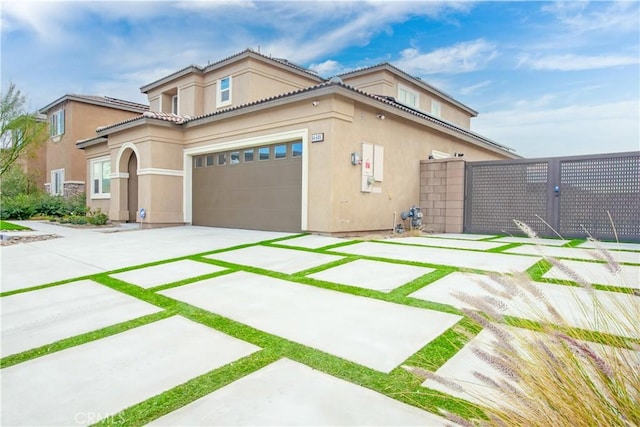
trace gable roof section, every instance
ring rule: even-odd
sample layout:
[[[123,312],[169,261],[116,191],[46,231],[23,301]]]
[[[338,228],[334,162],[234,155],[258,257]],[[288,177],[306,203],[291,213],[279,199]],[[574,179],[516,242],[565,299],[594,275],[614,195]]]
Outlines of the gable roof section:
[[[455,105],[474,117],[478,116],[478,112],[467,106],[446,93],[430,85],[421,79],[410,75],[402,70],[387,62],[358,69],[348,72],[340,74],[338,76],[347,78],[370,74],[382,70],[386,70],[405,79],[410,81],[418,86],[435,95],[442,98]]]
[[[39,110],[39,113],[46,113],[55,107],[67,101],[74,101],[82,103],[117,109],[126,111],[142,113],[149,110],[149,106],[147,105],[133,102],[116,98],[104,96],[85,95],[77,94],[66,94],[47,105]]]
[[[257,59],[269,62],[281,68],[285,68],[298,74],[302,74],[315,80],[321,82],[325,80],[314,72],[300,66],[285,59],[270,57],[257,52],[251,49],[247,49],[243,51],[213,63],[206,66],[191,65],[169,75],[141,87],[140,90],[143,93],[147,93],[157,87],[189,74],[195,74],[202,75],[214,70],[243,59],[251,57]]]
[[[77,147],[82,148],[104,141],[98,139],[114,131],[136,126],[146,123],[157,121],[157,123],[168,122],[178,126],[189,125],[197,125],[209,119],[244,110],[249,110],[255,107],[275,102],[287,101],[304,94],[324,90],[343,90],[347,95],[364,97],[375,103],[383,104],[431,123],[441,128],[457,134],[466,136],[476,142],[517,156],[512,148],[505,146],[472,131],[468,130],[419,110],[413,109],[397,102],[392,98],[373,95],[345,84],[337,79],[333,79],[310,87],[297,90],[245,104],[236,106],[194,117],[183,116],[167,113],[147,112],[140,116],[98,128],[98,138],[78,142]]]

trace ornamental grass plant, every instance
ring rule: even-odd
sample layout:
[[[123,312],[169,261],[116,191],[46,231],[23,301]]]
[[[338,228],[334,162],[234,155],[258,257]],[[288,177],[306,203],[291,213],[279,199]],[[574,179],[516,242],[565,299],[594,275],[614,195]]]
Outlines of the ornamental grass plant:
[[[616,287],[615,292],[604,292],[580,272],[570,268],[563,261],[547,256],[539,251],[547,262],[573,279],[563,284],[573,289],[583,322],[580,328],[575,328],[575,319],[569,319],[557,309],[558,302],[549,300],[537,285],[525,276],[495,276],[480,286],[487,292],[486,297],[471,297],[462,291],[456,297],[473,309],[462,309],[466,315],[484,328],[470,345],[474,356],[481,361],[473,373],[474,381],[457,381],[417,367],[404,367],[429,383],[442,385],[453,394],[479,405],[486,417],[482,419],[466,420],[454,414],[443,412],[450,421],[465,426],[536,426],[545,427],[640,426],[640,287],[638,277],[624,277],[624,286]],[[594,240],[596,261],[604,263],[611,273],[622,276],[623,271],[608,251]],[[508,306],[517,299],[519,308],[527,301],[527,313],[517,317]],[[527,225],[519,223],[520,228],[531,238],[538,238]]]

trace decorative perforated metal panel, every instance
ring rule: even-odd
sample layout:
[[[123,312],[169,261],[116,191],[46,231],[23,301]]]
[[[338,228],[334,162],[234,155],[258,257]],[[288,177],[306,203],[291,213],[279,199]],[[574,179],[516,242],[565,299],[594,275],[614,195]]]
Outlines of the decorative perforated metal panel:
[[[546,217],[547,205],[548,162],[519,162],[502,161],[500,162],[484,162],[468,163],[466,178],[465,231],[475,233],[500,233],[521,234],[519,228],[515,225],[514,220],[521,220],[538,233],[544,233],[546,226],[542,220]]]
[[[475,233],[503,233],[522,234],[513,222],[514,218],[523,222],[541,236],[557,236],[556,232],[565,237],[585,237],[590,235],[598,239],[640,241],[640,152],[528,160],[513,160],[467,163],[466,175],[464,231]]]
[[[631,238],[640,234],[640,155],[609,158],[593,158],[581,160],[560,161],[560,188],[561,194],[559,198],[560,220],[559,232],[566,236],[581,235],[587,232],[599,237],[614,238],[616,234],[622,238]]]

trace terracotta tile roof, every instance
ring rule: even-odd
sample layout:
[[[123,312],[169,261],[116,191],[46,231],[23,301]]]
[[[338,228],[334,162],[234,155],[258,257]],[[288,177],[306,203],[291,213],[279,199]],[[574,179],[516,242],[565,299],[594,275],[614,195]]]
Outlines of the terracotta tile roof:
[[[478,112],[467,106],[442,90],[436,88],[418,77],[413,76],[388,62],[384,62],[370,66],[357,69],[337,75],[340,77],[346,77],[378,68],[386,68],[390,69],[397,74],[401,75],[419,86],[421,86],[430,91],[438,95],[454,104],[473,115],[477,116]]]
[[[150,118],[171,122],[177,125],[182,125],[244,109],[254,106],[271,102],[283,99],[333,86],[342,88],[385,104],[445,128],[465,135],[497,148],[508,151],[515,151],[509,147],[500,144],[481,135],[448,122],[421,111],[410,108],[403,104],[396,102],[394,98],[370,94],[343,83],[339,77],[335,77],[330,80],[317,85],[285,93],[244,104],[193,117],[183,116],[179,116],[174,114],[155,112],[147,112],[138,117],[100,128],[97,131],[99,132],[141,119]]]
[[[111,97],[91,95],[75,94],[66,94],[39,110],[40,113],[45,113],[60,104],[67,101],[74,101],[97,105],[129,111],[141,113],[148,110],[150,106],[134,102]]]
[[[286,66],[309,75],[320,81],[326,80],[313,71],[282,58],[274,58],[255,51],[251,49],[247,49],[245,50],[209,64],[205,66],[191,65],[186,67],[143,86],[140,88],[141,92],[146,93],[154,87],[158,85],[172,80],[181,76],[192,72],[200,74],[206,73],[218,67],[222,64],[244,55],[254,55]]]

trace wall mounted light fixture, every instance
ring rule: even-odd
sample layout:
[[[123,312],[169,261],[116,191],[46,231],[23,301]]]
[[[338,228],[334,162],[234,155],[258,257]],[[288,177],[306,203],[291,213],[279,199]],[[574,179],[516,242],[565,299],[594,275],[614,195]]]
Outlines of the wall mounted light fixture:
[[[320,101],[316,100],[315,99],[312,103],[313,106],[315,107],[319,105],[320,103]]]
[[[377,114],[376,117],[381,120],[387,119],[385,118],[387,117],[383,114]]]

